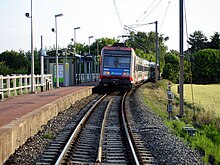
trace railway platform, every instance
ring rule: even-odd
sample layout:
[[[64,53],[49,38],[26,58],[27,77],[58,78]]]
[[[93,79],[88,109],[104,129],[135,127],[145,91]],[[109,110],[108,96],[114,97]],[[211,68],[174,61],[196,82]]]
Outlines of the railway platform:
[[[90,95],[91,95],[93,90],[99,83],[95,82],[68,87],[62,87],[38,93],[32,94],[21,95],[14,97],[10,98],[0,102],[0,164],[2,164],[20,145],[24,144],[27,139],[37,133],[40,129],[42,125],[46,124],[49,120],[58,115],[58,113],[68,108],[77,101]]]

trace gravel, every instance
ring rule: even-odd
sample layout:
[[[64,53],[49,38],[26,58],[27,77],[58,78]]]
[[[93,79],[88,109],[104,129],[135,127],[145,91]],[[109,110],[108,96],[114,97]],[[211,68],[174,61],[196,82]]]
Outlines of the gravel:
[[[130,106],[131,114],[136,116],[133,122],[133,128],[140,132],[146,142],[147,147],[151,150],[157,164],[202,164],[199,154],[193,151],[183,143],[180,139],[173,135],[171,133],[162,122],[162,119],[153,113],[144,103],[139,93],[142,88],[141,86],[134,94],[130,95],[127,102]],[[9,158],[4,164],[5,165],[13,164],[14,165],[27,165],[34,164],[40,155],[49,144],[52,140],[49,138],[45,138],[44,135],[50,135],[54,137],[60,133],[65,126],[72,118],[75,115],[87,104],[96,98],[98,94],[94,94],[90,96],[77,102],[68,109],[62,112],[56,117],[48,121],[47,125],[42,126],[41,130],[34,136],[29,138],[24,145],[20,146]]]
[[[145,142],[146,147],[149,148],[155,158],[155,164],[176,164],[180,165],[181,164],[185,165],[188,164],[193,165],[198,165],[203,164],[200,155],[196,152],[191,149],[182,142],[177,136],[173,135],[163,123],[162,119],[155,114],[155,113],[150,110],[144,102],[140,92],[144,87],[144,85],[139,88],[127,98],[126,103],[129,106],[130,112],[134,117],[130,124],[135,131],[141,134],[142,138]]]
[[[31,137],[21,146],[14,152],[4,164],[5,165],[30,165],[35,164],[35,163],[37,159],[44,150],[49,145],[53,138],[51,137],[56,137],[68,123],[83,107],[93,100],[99,95],[95,94],[88,96],[88,97],[78,101],[74,104],[68,109],[64,111],[59,113],[58,116],[57,116],[52,119],[48,121],[47,125],[43,125],[40,130],[36,135]]]

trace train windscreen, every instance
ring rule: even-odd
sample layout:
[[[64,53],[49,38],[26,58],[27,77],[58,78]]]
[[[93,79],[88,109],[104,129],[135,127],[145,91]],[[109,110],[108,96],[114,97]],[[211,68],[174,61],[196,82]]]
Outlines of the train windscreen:
[[[130,68],[130,63],[131,59],[130,56],[126,57],[127,56],[116,56],[104,55],[104,59],[103,63],[104,67],[113,68],[126,68],[126,69]]]

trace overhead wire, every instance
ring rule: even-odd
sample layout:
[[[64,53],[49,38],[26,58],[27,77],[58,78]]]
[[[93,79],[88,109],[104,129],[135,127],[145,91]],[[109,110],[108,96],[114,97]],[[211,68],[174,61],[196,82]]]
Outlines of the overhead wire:
[[[116,11],[119,22],[124,32],[124,29],[121,18],[120,17],[117,6],[115,0],[113,0],[115,9]]]
[[[160,32],[161,30],[161,29],[165,20],[169,7],[170,3],[170,0],[169,0],[165,13],[165,14],[162,21],[161,25],[159,29]]]
[[[146,13],[154,3],[155,2],[157,1],[155,0],[152,1],[152,2],[144,12],[136,21],[136,22],[140,22],[139,21]]]
[[[141,48],[146,51],[147,50],[146,46],[142,44],[142,43],[137,40],[135,40],[131,43],[133,44],[137,47]],[[131,27],[125,26],[127,28],[125,29],[129,31],[130,34],[130,32],[134,32],[138,33],[139,31],[136,30]],[[135,36],[134,35],[134,37],[135,37]]]
[[[142,20],[138,23],[140,24],[153,12],[156,8],[157,7],[158,7],[158,5],[163,1],[161,0],[156,4],[156,6],[154,6],[154,7]]]
[[[136,25],[137,28],[139,24],[141,26],[142,26],[141,23],[142,22],[157,8],[162,1],[163,0],[156,1],[158,0],[153,0],[150,5],[147,9],[148,10],[145,10],[144,14],[139,17],[139,18],[136,22],[138,23],[136,24],[130,26],[126,26],[126,24],[124,29],[128,30],[129,32],[133,31],[135,32],[139,32],[133,28],[135,28],[134,25]],[[160,30],[162,26],[166,17],[167,13],[169,8],[170,0],[169,0],[166,8],[165,14],[164,14],[162,23],[160,28]],[[135,43],[134,44],[141,48],[144,48],[142,49],[146,50],[146,46],[144,45],[140,42],[137,41],[139,40],[135,40]],[[150,12],[149,10],[149,12],[140,22],[140,20],[143,16],[143,15],[147,13],[147,11],[153,6],[154,4],[154,6]],[[154,3],[159,2],[156,4]],[[151,24],[150,22],[149,24]]]

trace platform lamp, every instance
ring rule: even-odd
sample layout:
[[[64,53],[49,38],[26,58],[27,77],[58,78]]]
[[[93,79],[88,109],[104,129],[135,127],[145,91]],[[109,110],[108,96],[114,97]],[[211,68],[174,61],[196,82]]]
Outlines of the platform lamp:
[[[34,57],[33,42],[33,21],[32,6],[32,0],[31,1],[31,13],[27,13],[24,15],[28,18],[31,18],[31,93],[35,93],[34,82]]]
[[[52,28],[53,33],[54,31],[56,35],[56,88],[59,88],[59,77],[58,62],[58,55],[57,40],[57,17],[63,16],[63,14],[58,14],[56,15],[55,16],[55,28],[56,29]]]
[[[92,72],[93,64],[92,66],[93,59],[89,64],[90,80],[91,83],[92,81]],[[89,41],[89,57],[90,55],[90,39],[93,38],[94,38],[94,36],[90,36],[88,37]]]
[[[74,30],[74,47],[75,47],[74,51],[75,57],[77,52],[76,49],[76,30],[81,28],[79,27],[75,27]],[[78,73],[78,82],[76,81],[74,82],[79,83],[81,82],[81,77],[80,79],[81,75],[81,62],[79,62],[79,68],[80,72],[79,70],[80,73]],[[76,60],[75,62],[75,73],[76,73]],[[76,75],[76,74],[75,74],[75,75]]]

